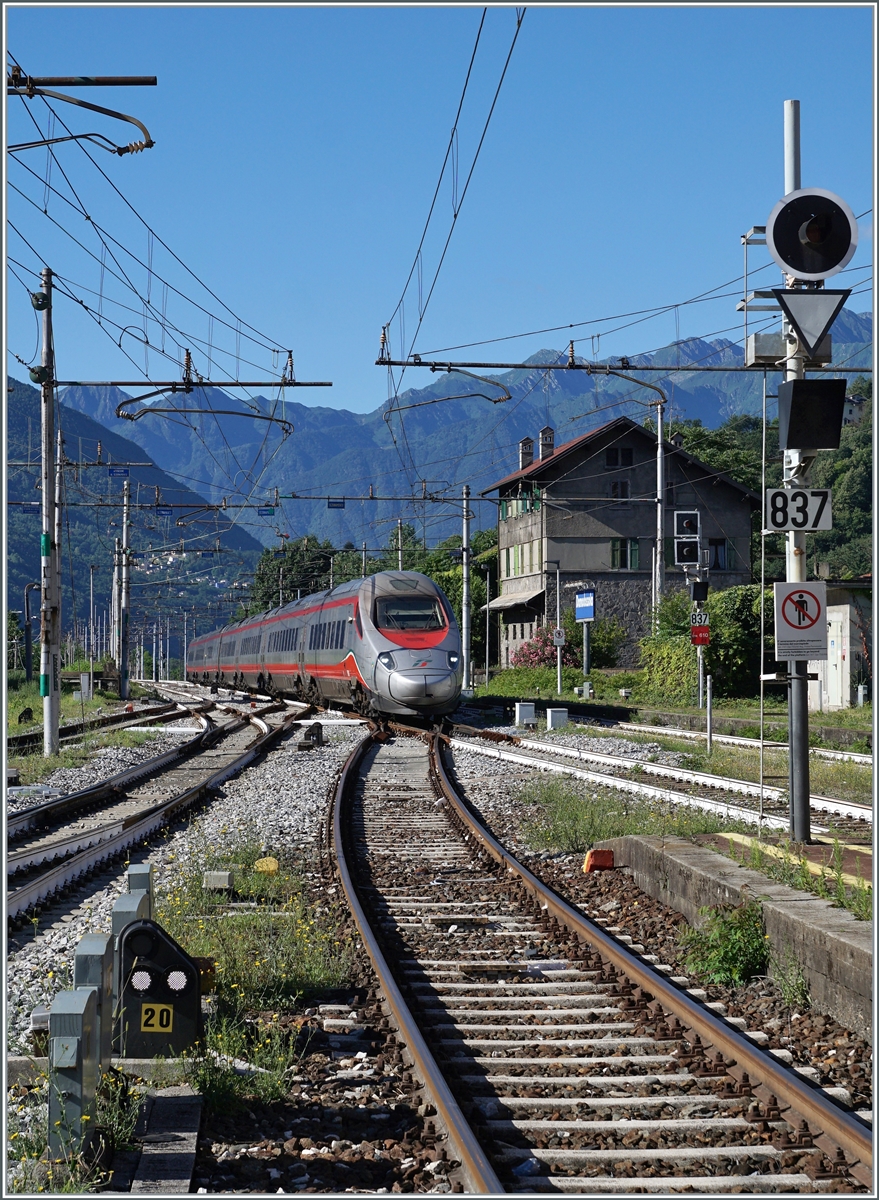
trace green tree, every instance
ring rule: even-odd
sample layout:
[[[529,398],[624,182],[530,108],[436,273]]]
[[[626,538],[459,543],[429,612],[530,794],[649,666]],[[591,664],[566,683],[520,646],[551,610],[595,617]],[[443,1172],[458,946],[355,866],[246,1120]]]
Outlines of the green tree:
[[[862,423],[843,427],[838,451],[818,453],[811,476],[813,486],[832,488],[833,529],[809,535],[807,545],[811,566],[821,560],[829,564],[831,577],[845,579],[857,578],[871,572],[872,550],[872,488],[873,466],[872,431],[872,386],[870,381],[858,376],[849,393],[864,398]]]
[[[249,613],[259,613],[279,605],[282,593],[285,604],[295,598],[299,591],[304,595],[323,590],[329,587],[331,556],[334,550],[331,542],[311,535],[294,540],[288,540],[282,551],[267,549],[258,561],[248,609]]]

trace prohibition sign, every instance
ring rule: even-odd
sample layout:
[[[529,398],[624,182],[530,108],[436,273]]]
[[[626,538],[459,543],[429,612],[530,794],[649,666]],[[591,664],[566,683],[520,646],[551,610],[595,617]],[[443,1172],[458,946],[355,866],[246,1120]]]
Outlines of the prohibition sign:
[[[816,624],[821,614],[821,604],[817,597],[811,592],[802,589],[788,595],[784,600],[782,606],[782,617],[786,624],[797,630],[807,630]]]

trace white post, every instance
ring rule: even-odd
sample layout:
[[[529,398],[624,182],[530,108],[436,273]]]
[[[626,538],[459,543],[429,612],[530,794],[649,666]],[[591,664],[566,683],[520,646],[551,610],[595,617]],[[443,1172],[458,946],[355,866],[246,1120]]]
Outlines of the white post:
[[[560,619],[560,563],[556,562],[556,629],[561,628]],[[562,693],[562,646],[557,646],[557,693],[560,697]]]
[[[656,464],[657,476],[656,531],[655,562],[655,597],[657,610],[662,599],[664,588],[664,494],[665,488],[663,402],[659,400],[656,404],[657,422],[657,460]]]
[[[42,312],[41,397],[41,498],[42,520],[41,543],[41,577],[40,690],[43,701],[44,756],[57,755],[59,748],[60,699],[60,645],[59,549],[54,539],[55,521],[54,404],[54,357],[52,337],[52,270],[45,268],[41,271],[42,291],[35,296],[35,308],[39,303]]]
[[[397,540],[398,562],[398,570],[403,571],[403,554],[402,531],[402,518],[398,518],[397,525]]]
[[[367,549],[367,545],[365,541],[362,544],[362,577],[366,577]]]
[[[487,688],[489,680],[490,650],[490,570],[487,565],[486,572],[486,654],[485,677],[485,683]]]
[[[123,513],[121,574],[120,635],[120,658],[119,662],[120,698],[126,701],[129,697],[129,634],[130,600],[129,541],[130,509],[130,481],[126,479],[123,484]]]
[[[701,644],[697,646],[698,670],[698,708],[701,710],[704,704],[704,668],[703,647]]]
[[[713,700],[712,677],[709,673],[706,679],[706,717],[707,739],[707,753],[709,757],[712,752],[712,740]]]
[[[462,540],[462,572],[463,576],[462,597],[462,631],[463,689],[471,689],[471,608],[470,585],[470,537],[469,532],[470,512],[469,507],[470,487],[465,484],[462,489],[463,513]]]

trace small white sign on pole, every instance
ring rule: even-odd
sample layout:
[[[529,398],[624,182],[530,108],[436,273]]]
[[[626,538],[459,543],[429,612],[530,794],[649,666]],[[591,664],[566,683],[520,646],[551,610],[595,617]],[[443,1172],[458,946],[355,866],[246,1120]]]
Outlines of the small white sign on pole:
[[[555,628],[553,631],[553,645],[556,647],[563,647],[566,643],[565,631],[561,628]]]
[[[826,616],[826,584],[811,581],[803,584],[783,583],[774,583],[774,605],[776,658],[780,660],[796,660],[819,661],[828,659],[827,621]]]

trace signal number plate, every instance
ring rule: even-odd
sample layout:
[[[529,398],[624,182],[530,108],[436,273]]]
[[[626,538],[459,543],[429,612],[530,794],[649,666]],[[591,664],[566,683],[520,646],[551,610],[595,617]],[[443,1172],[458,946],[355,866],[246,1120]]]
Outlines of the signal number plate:
[[[767,489],[767,526],[770,531],[805,531],[828,530],[832,529],[831,496],[831,489],[798,489]]]
[[[142,1032],[157,1033],[168,1033],[172,1031],[173,1023],[173,1007],[168,1005],[149,1003],[143,1003],[142,1007],[140,1028]]]

